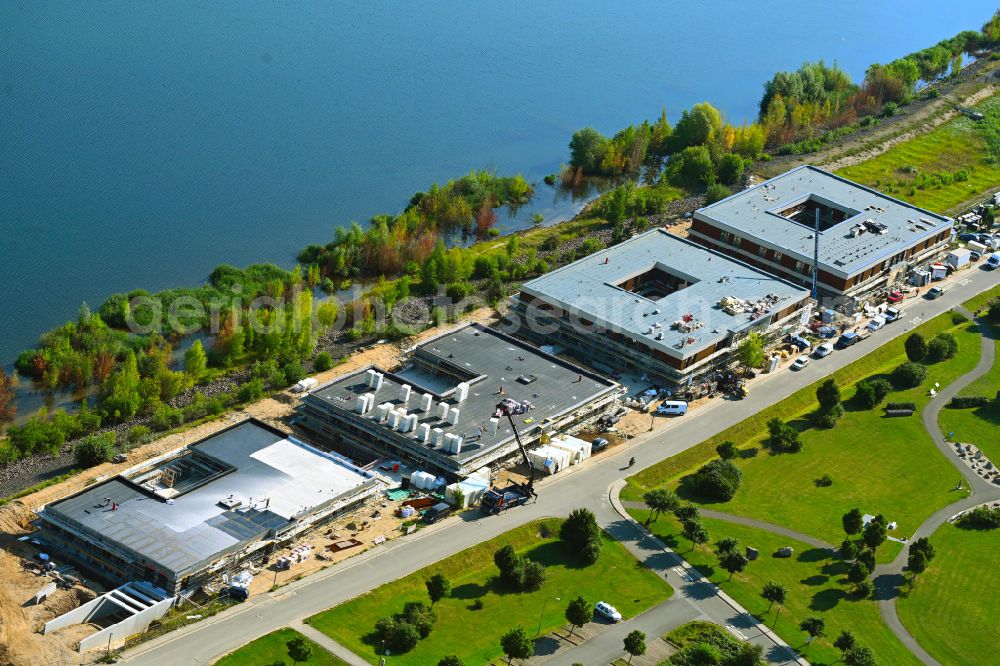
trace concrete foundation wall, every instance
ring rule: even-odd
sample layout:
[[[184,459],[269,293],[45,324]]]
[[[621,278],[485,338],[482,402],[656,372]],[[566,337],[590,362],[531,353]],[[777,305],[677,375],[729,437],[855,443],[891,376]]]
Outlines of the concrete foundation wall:
[[[167,598],[114,625],[85,638],[80,641],[79,652],[85,652],[89,650],[108,646],[110,637],[110,644],[112,648],[122,645],[129,636],[145,631],[153,621],[165,615],[175,602],[175,598]]]

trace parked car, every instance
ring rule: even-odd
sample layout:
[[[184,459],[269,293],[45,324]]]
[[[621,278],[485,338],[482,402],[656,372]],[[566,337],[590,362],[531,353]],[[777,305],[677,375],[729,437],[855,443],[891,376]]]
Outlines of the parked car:
[[[452,508],[448,503],[441,502],[430,507],[424,514],[422,518],[423,522],[427,524],[432,524],[439,520],[445,518],[452,513]]]
[[[595,606],[595,613],[611,622],[616,623],[623,619],[621,614],[616,608],[605,602],[599,601]]]
[[[973,261],[978,261],[982,258],[982,254],[980,252],[976,251],[971,251],[970,254],[970,260]]]
[[[792,370],[800,370],[804,368],[809,364],[809,357],[804,355],[800,356],[794,360],[791,366]]]
[[[885,317],[881,316],[876,316],[870,319],[866,327],[868,330],[873,332],[878,330],[884,326],[887,321]]]
[[[891,322],[896,321],[902,318],[906,314],[902,309],[895,307],[891,307],[886,310],[884,316],[886,322]]]
[[[609,445],[609,441],[605,438],[597,438],[592,441],[592,452],[597,452],[606,449]]]
[[[945,293],[944,289],[938,286],[933,286],[935,287],[930,288],[926,294],[926,298],[932,300],[937,298]]]
[[[964,242],[973,241],[978,241],[978,234],[972,233],[963,233],[958,236],[959,240]]]
[[[992,269],[994,269],[1000,266],[1000,253],[992,253],[987,259],[986,266]]]
[[[835,344],[835,348],[840,349],[844,349],[856,343],[859,339],[858,333],[849,332],[841,335],[837,342]]]
[[[672,416],[677,416],[686,415],[688,408],[688,403],[684,401],[665,401],[657,407],[656,413],[659,415]]]
[[[817,346],[813,354],[817,358],[822,358],[829,355],[833,352],[834,348],[832,343],[823,343]]]
[[[901,302],[904,298],[904,294],[900,291],[897,290],[892,292],[888,295],[887,299],[889,303],[896,303]]]

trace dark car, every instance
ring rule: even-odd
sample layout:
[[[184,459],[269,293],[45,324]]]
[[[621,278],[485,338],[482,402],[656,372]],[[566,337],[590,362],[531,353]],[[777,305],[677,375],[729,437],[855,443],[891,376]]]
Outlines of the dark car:
[[[937,298],[945,293],[944,289],[937,286],[933,286],[926,294],[926,299],[932,300]]]
[[[841,335],[835,344],[836,349],[844,349],[853,345],[859,340],[858,334],[853,332],[849,332]]]
[[[958,236],[959,240],[964,242],[973,241],[978,241],[978,234],[970,233],[963,233]]]
[[[422,518],[423,522],[427,524],[432,524],[441,519],[448,516],[452,512],[452,508],[448,503],[441,502],[430,507],[424,514]]]
[[[970,260],[973,261],[978,261],[982,258],[982,254],[980,252],[976,251],[971,251],[970,254]]]
[[[609,441],[605,438],[597,438],[592,441],[592,452],[597,452],[606,449],[609,445]]]

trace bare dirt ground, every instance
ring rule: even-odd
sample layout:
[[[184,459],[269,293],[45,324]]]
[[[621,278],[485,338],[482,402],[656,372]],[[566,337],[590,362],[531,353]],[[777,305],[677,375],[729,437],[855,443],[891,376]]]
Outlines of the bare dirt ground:
[[[27,571],[21,564],[37,555],[38,548],[16,538],[34,531],[30,521],[35,519],[36,509],[157,456],[184,447],[247,417],[255,417],[287,432],[292,432],[287,422],[299,400],[295,394],[284,392],[248,406],[244,409],[161,438],[129,452],[127,461],[121,464],[105,463],[0,507],[0,664],[15,666],[80,663],[80,656],[73,647],[79,640],[97,629],[92,625],[78,625],[44,636],[36,632],[45,622],[80,605],[104,590],[99,584],[82,578],[81,585],[69,590],[59,590],[37,607],[24,604],[51,579]],[[400,528],[403,521],[394,515],[399,503],[379,499],[372,501],[354,516],[346,517],[309,535],[302,541],[314,545],[313,557],[287,571],[278,572],[277,584],[300,577],[373,547],[376,537],[392,538],[404,534]],[[450,327],[441,327],[395,343],[376,344],[351,356],[347,361],[315,377],[321,383],[370,365],[392,368],[403,358],[403,351],[426,339],[446,332]],[[267,591],[275,581],[273,568],[255,577],[251,592]],[[470,321],[488,323],[497,316],[493,308],[481,308],[464,317],[461,325]],[[335,554],[327,550],[326,545],[351,536],[364,544]],[[349,522],[357,522],[357,529],[348,529]],[[317,553],[329,559],[319,559]]]

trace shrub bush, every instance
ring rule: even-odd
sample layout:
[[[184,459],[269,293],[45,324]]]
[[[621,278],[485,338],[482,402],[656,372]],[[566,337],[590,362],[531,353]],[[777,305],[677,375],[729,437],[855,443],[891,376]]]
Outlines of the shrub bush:
[[[915,410],[903,409],[887,409],[885,413],[885,417],[905,417],[912,416]]]
[[[950,314],[951,320],[954,325],[960,325],[964,323],[968,322],[968,318],[961,313],[952,311]]]
[[[829,408],[817,410],[814,415],[814,422],[818,427],[826,429],[831,429],[835,427],[837,422],[844,414],[844,409],[840,404],[836,404]]]
[[[706,193],[706,200],[708,204],[714,203],[723,199],[731,195],[732,191],[726,186],[720,183],[716,183],[709,186]]]
[[[715,459],[700,468],[692,477],[693,488],[699,496],[727,501],[733,498],[738,490],[741,482],[742,474],[738,467],[729,460]]]
[[[905,410],[916,411],[916,404],[912,402],[888,402],[885,408],[888,410]]]
[[[799,432],[776,416],[767,422],[767,427],[770,435],[769,442],[770,447],[777,452],[797,452],[801,450],[802,446],[801,438]]]
[[[114,456],[116,436],[114,432],[90,435],[79,442],[72,448],[76,467],[81,468],[89,468],[108,461]]]
[[[962,409],[988,406],[991,402],[990,398],[983,396],[956,396],[947,404],[948,408],[957,409]]]
[[[333,360],[330,353],[325,351],[318,353],[314,360],[314,367],[316,371],[321,372],[331,369],[333,366]]]
[[[927,369],[924,365],[914,362],[906,362],[897,367],[892,374],[892,381],[899,389],[908,389],[917,387],[926,379],[927,373]]]
[[[824,475],[814,480],[814,484],[818,487],[830,487],[833,483],[833,481],[829,474],[824,474]]]
[[[995,529],[1000,527],[1000,509],[992,509],[985,506],[980,506],[964,514],[958,519],[957,524],[962,527],[974,529]]]
[[[882,378],[871,378],[858,383],[856,389],[856,396],[860,404],[867,409],[872,409],[882,402],[892,390],[892,386],[890,382]]]
[[[930,362],[934,363],[949,359],[954,357],[958,351],[958,342],[951,333],[943,332],[937,335],[928,343],[927,350],[927,358]]]

